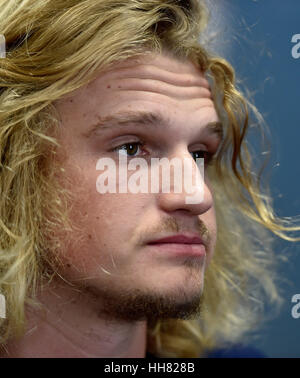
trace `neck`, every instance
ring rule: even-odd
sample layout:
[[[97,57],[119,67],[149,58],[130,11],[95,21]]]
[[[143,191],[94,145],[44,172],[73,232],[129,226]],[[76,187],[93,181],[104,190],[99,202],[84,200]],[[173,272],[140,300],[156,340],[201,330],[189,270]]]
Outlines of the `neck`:
[[[65,285],[52,283],[37,296],[43,306],[42,310],[26,308],[26,317],[27,325],[25,334],[21,339],[10,341],[6,347],[8,353],[7,357],[55,357],[78,358],[82,357],[131,358],[144,358],[146,351],[146,334],[147,326],[145,321],[127,323],[99,317],[99,306],[102,298],[97,298],[88,290],[80,291]]]

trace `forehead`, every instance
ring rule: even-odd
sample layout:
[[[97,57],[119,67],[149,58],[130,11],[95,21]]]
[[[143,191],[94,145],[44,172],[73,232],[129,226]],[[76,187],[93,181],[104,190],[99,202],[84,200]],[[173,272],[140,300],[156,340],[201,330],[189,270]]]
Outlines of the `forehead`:
[[[119,112],[136,110],[143,111],[154,110],[152,111],[163,113],[174,121],[175,117],[180,124],[189,124],[197,121],[205,123],[218,121],[208,82],[199,68],[190,61],[186,60],[180,60],[166,53],[162,54],[149,53],[145,56],[133,57],[119,63],[111,65],[109,69],[102,70],[95,79],[85,86],[80,88],[57,102],[61,115],[75,132],[78,125],[82,129],[84,125],[96,124],[100,117],[105,117]]]
[[[98,78],[89,84],[87,88],[92,88],[106,79],[113,80],[123,78],[136,78],[145,79],[150,78],[174,85],[187,87],[196,86],[202,87],[208,90],[211,88],[203,72],[195,64],[188,60],[176,58],[169,53],[164,52],[163,54],[151,53],[142,56],[129,58],[122,62],[113,64],[110,68],[100,72]]]

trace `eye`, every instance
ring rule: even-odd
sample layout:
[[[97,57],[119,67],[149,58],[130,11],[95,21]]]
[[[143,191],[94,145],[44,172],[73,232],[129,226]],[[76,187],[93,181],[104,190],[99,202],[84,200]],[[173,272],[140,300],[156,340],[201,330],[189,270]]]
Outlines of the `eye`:
[[[195,161],[196,161],[196,159],[204,158],[205,162],[205,165],[209,165],[213,163],[214,158],[214,154],[207,151],[198,150],[191,153],[192,154]]]
[[[132,157],[136,156],[137,153],[144,144],[145,143],[139,142],[130,142],[114,148],[114,151],[118,152],[121,151],[125,151],[124,153],[122,152],[121,153],[126,155]]]

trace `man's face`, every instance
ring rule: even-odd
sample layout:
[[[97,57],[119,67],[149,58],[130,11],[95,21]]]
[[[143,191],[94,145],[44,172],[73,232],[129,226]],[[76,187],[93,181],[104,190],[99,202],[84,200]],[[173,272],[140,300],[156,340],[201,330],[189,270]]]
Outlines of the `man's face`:
[[[100,74],[96,80],[55,103],[61,117],[60,141],[62,149],[57,156],[67,157],[63,160],[64,176],[74,195],[71,205],[71,220],[79,231],[64,235],[61,256],[65,267],[62,273],[66,278],[89,289],[99,299],[99,311],[113,319],[138,320],[154,317],[181,317],[195,314],[199,309],[205,269],[212,256],[216,240],[216,225],[213,198],[207,176],[205,178],[204,201],[197,204],[187,204],[185,190],[181,193],[99,193],[95,186],[100,173],[96,168],[97,160],[106,157],[113,159],[118,169],[119,150],[129,161],[134,157],[144,158],[148,163],[152,157],[190,159],[195,167],[195,153],[199,151],[216,152],[220,143],[220,137],[205,127],[219,120],[204,75],[190,62],[181,62],[166,55],[153,55],[138,59],[132,58]],[[117,126],[113,121],[102,128],[94,128],[104,117],[117,115],[126,112],[150,112],[161,115],[169,124],[125,124]],[[189,249],[177,244],[148,245],[152,241],[177,234],[202,237],[206,244],[206,254],[201,254],[199,246],[192,245]]]

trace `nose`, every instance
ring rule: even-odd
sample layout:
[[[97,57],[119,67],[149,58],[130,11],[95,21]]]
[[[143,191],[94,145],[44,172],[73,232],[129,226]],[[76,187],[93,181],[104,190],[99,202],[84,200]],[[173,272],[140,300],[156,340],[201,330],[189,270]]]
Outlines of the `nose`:
[[[213,205],[213,198],[212,193],[205,178],[205,167],[203,162],[202,166],[195,161],[190,152],[182,148],[170,157],[169,158],[169,162],[177,160],[181,162],[182,170],[182,185],[176,185],[176,180],[179,176],[175,174],[175,168],[171,169],[170,174],[170,190],[167,192],[163,190],[163,185],[162,186],[160,191],[157,195],[159,206],[164,212],[172,212],[182,210],[191,214],[192,215],[200,215],[206,213]],[[163,184],[163,173],[160,169],[160,179]],[[181,191],[177,190],[181,187],[183,187]],[[192,189],[194,193],[190,193]]]

